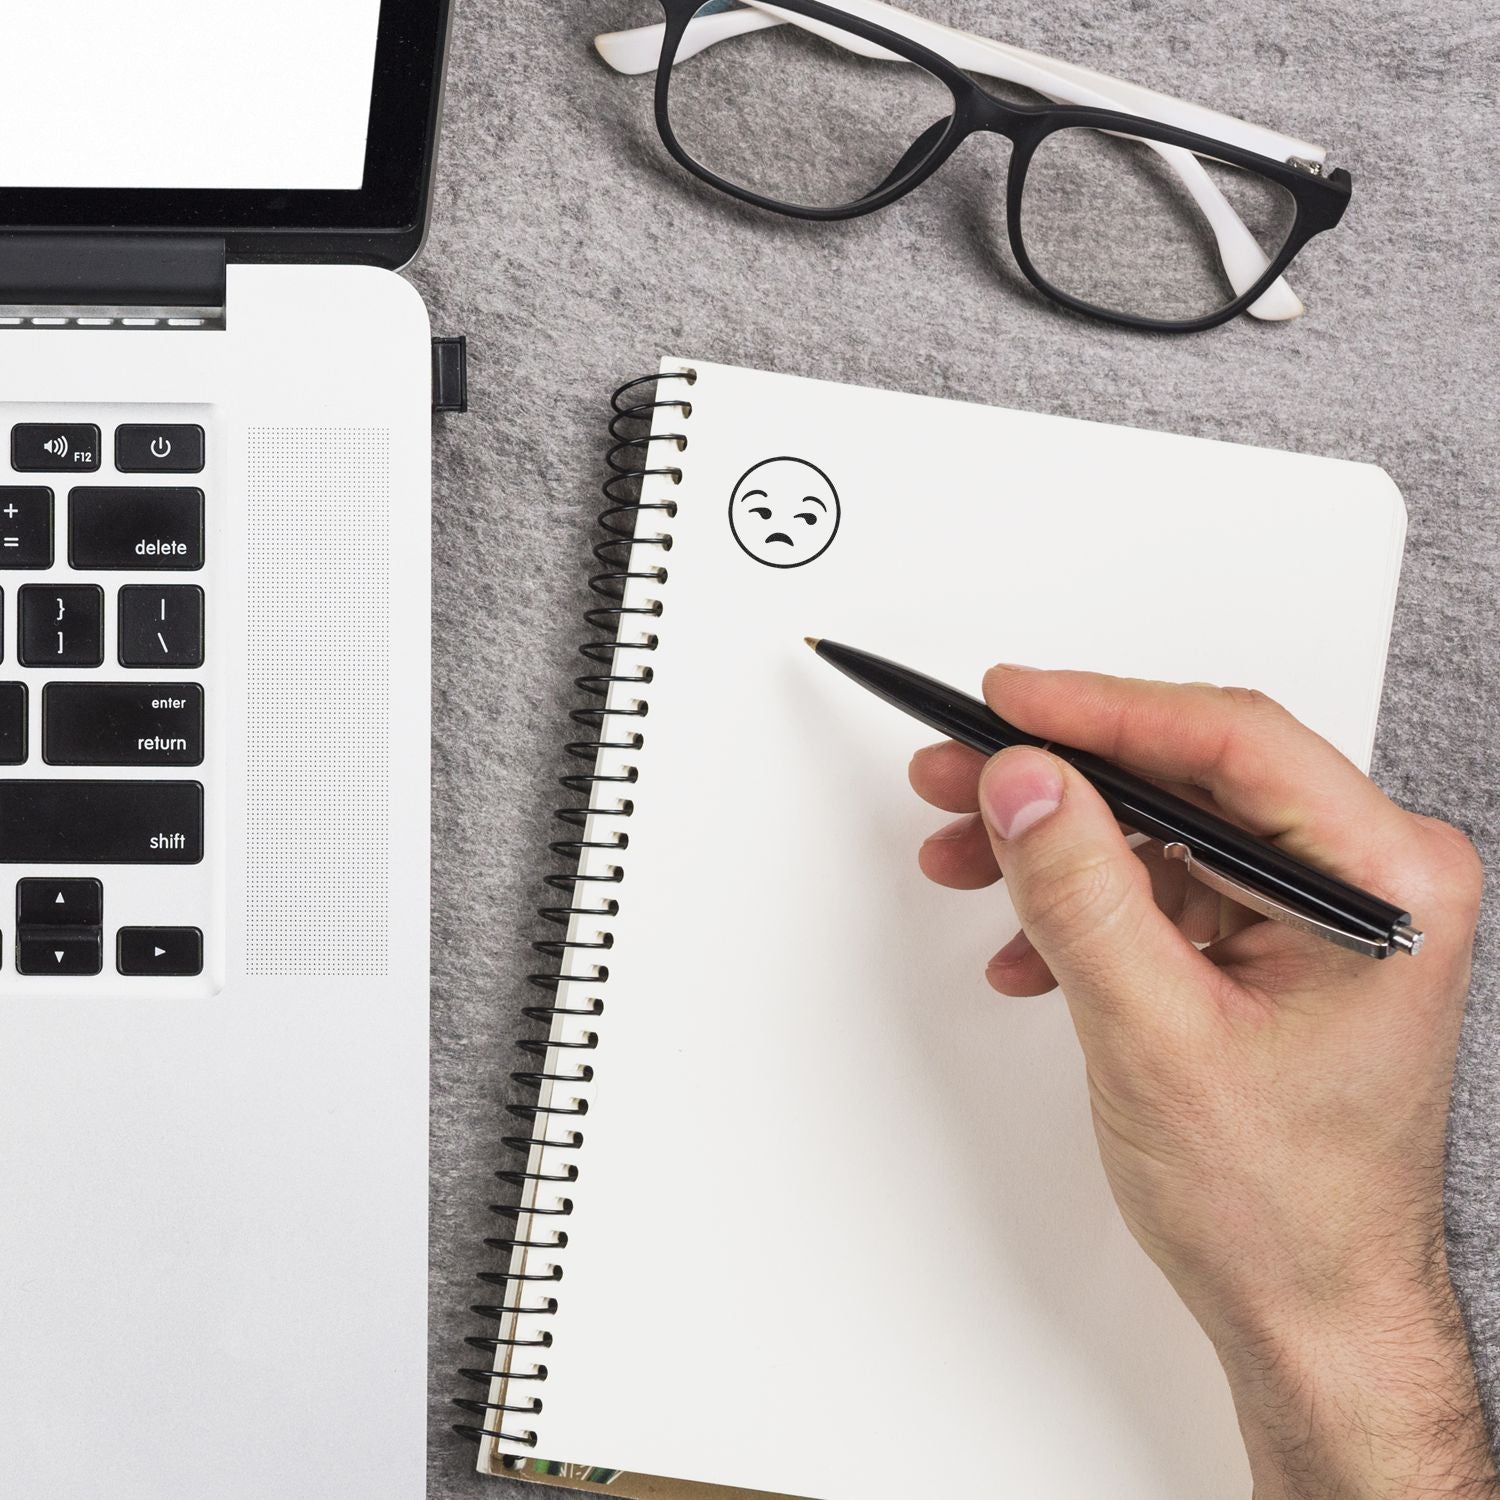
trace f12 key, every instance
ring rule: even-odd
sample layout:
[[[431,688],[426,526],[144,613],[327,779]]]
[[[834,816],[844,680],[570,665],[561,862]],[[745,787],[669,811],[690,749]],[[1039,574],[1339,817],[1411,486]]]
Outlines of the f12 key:
[[[19,423],[11,431],[11,467],[18,472],[95,471],[100,466],[100,431],[97,425],[86,423]]]

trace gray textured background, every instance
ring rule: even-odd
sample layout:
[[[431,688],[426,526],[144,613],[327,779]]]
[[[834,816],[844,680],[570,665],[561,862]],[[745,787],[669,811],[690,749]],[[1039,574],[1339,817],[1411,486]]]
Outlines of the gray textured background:
[[[465,0],[454,27],[443,154],[430,240],[411,274],[428,299],[436,331],[470,335],[472,409],[438,425],[435,506],[435,837],[431,1339],[431,1496],[531,1495],[531,1488],[472,1475],[472,1449],[446,1430],[463,1334],[484,1331],[465,1309],[475,1298],[510,1067],[559,773],[610,388],[667,352],[1379,462],[1403,488],[1412,521],[1374,772],[1405,803],[1465,827],[1493,864],[1500,858],[1497,537],[1495,91],[1500,24],[1490,0],[1242,0],[1105,0],[1002,6],[978,0],[919,0],[924,14],[1111,72],[1322,142],[1357,181],[1348,216],[1293,268],[1309,316],[1289,326],[1237,324],[1189,339],[1141,336],[1077,320],[1040,302],[1011,270],[995,205],[1007,147],[996,138],[974,139],[916,195],[865,221],[819,227],[756,214],[712,195],[665,159],[650,121],[650,81],[612,75],[590,50],[591,33],[659,17],[649,0]],[[1449,1228],[1491,1411],[1500,1405],[1500,1002],[1492,891],[1481,936],[1451,1131]],[[987,1493],[984,1481],[953,1479],[951,1494]]]

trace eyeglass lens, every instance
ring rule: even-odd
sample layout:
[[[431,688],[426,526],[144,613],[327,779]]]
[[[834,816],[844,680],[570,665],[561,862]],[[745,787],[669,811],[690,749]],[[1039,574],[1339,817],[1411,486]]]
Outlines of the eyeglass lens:
[[[1177,148],[1086,127],[1069,127],[1044,136],[1028,166],[1020,207],[1020,236],[1035,271],[1054,288],[1097,307],[1152,321],[1186,321],[1219,312],[1257,281],[1285,244],[1295,219],[1296,200],[1287,188],[1261,175]]]
[[[943,137],[954,112],[953,92],[940,79],[901,60],[863,57],[801,26],[784,24],[752,32],[674,63],[668,83],[668,119],[679,144],[701,167],[739,188],[786,206],[807,209],[841,209],[865,199],[923,162]],[[708,0],[697,16],[707,16],[724,9],[716,0]]]

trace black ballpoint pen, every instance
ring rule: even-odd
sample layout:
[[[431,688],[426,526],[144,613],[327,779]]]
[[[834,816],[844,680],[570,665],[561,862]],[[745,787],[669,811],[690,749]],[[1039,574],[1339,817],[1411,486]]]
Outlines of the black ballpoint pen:
[[[1208,886],[1259,913],[1368,956],[1383,958],[1398,950],[1415,955],[1424,938],[1405,910],[1295,859],[1268,842],[1092,754],[1029,735],[999,717],[982,702],[912,670],[852,647],[808,636],[807,643],[823,659],[879,697],[941,733],[988,756],[1019,744],[1044,749],[1071,764],[1100,794],[1120,823],[1163,842],[1165,855],[1182,860],[1191,874]]]

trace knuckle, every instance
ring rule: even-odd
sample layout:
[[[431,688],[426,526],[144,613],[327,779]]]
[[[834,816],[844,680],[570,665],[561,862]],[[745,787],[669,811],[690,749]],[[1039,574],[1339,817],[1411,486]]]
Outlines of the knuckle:
[[[1221,697],[1228,700],[1233,709],[1224,726],[1223,759],[1240,761],[1245,768],[1263,760],[1267,734],[1281,733],[1292,719],[1290,713],[1277,701],[1258,689],[1234,686],[1219,689]]]
[[[1029,920],[1047,932],[1077,936],[1109,926],[1120,912],[1126,894],[1107,857],[1091,856],[1081,860],[1059,861],[1038,872],[1027,882],[1024,900]]]
[[[1435,817],[1418,813],[1403,813],[1378,862],[1378,878],[1374,887],[1394,901],[1398,896],[1408,902],[1419,927],[1425,914],[1439,909],[1448,915],[1443,928],[1470,938],[1480,916],[1486,874],[1479,852],[1468,836],[1458,828]]]
[[[1280,703],[1259,689],[1232,685],[1219,688],[1220,693],[1230,701],[1235,707],[1269,717],[1282,715],[1286,712]]]
[[[1215,761],[1218,775],[1227,783],[1249,791],[1266,785],[1271,762],[1267,755],[1268,739],[1282,737],[1297,721],[1279,702],[1258,689],[1227,685],[1216,690],[1220,698],[1229,702],[1234,710],[1223,725]]]
[[[1480,854],[1470,838],[1453,825],[1436,821],[1434,827],[1438,834],[1442,848],[1442,877],[1445,887],[1470,910],[1477,911],[1482,899],[1485,873]]]

